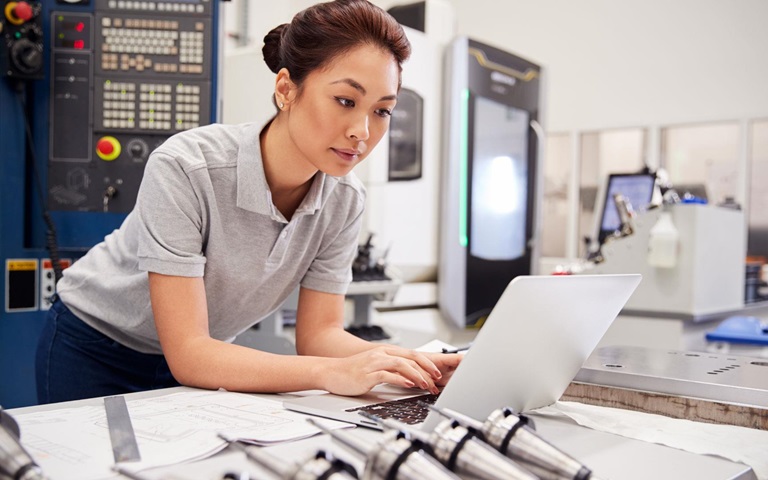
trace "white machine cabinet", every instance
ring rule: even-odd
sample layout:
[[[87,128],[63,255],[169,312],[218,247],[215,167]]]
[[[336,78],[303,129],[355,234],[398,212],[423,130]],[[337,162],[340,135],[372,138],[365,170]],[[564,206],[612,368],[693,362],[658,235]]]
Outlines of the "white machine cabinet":
[[[660,217],[662,210],[657,208],[638,216],[634,222],[634,234],[609,241],[602,248],[604,261],[588,273],[642,273],[643,281],[625,306],[625,311],[641,314],[661,313],[697,317],[741,309],[744,307],[746,242],[743,211],[702,204],[676,204],[663,207],[671,213],[672,220],[679,235],[676,265],[670,268],[652,267],[648,262],[649,233]]]

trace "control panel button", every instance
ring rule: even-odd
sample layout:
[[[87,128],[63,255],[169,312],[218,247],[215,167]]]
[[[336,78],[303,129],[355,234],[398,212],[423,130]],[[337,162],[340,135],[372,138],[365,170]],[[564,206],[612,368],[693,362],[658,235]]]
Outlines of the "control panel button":
[[[21,39],[13,44],[10,50],[10,57],[13,64],[22,74],[33,74],[41,70],[43,61],[42,52],[38,45],[26,39]]]
[[[97,141],[96,148],[97,156],[103,160],[108,161],[112,161],[119,157],[121,150],[121,144],[115,137],[109,136],[104,136]]]
[[[127,150],[131,157],[134,162],[141,162],[146,161],[149,153],[149,148],[146,142],[139,138],[134,138],[128,142],[127,146]]]
[[[22,1],[17,3],[13,9],[13,13],[15,17],[25,22],[30,20],[34,17],[34,12],[31,6],[26,2]]]
[[[31,5],[25,1],[15,2],[12,1],[7,4],[5,8],[5,16],[10,23],[14,25],[21,25],[34,17],[34,11]]]

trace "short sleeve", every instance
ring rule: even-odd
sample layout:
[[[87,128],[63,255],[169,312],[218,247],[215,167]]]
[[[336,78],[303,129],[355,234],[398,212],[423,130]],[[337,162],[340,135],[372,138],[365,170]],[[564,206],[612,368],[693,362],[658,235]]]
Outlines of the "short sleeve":
[[[309,269],[301,282],[301,286],[307,288],[333,294],[345,294],[352,279],[352,263],[357,253],[359,236],[362,225],[362,220],[364,208],[363,198],[358,198],[348,213],[347,222],[334,238],[329,238],[311,264]]]
[[[199,195],[186,172],[175,158],[167,154],[155,152],[148,161],[140,188],[134,213],[138,216],[139,229],[138,248],[138,266],[142,270],[171,275],[190,277],[203,277],[206,259],[203,253],[203,235],[204,225]]]

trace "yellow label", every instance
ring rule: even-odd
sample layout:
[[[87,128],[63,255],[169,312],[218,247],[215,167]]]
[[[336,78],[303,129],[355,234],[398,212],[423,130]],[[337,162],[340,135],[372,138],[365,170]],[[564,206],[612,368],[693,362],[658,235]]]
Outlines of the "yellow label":
[[[37,260],[19,259],[6,259],[7,271],[32,271],[37,270],[38,266]]]

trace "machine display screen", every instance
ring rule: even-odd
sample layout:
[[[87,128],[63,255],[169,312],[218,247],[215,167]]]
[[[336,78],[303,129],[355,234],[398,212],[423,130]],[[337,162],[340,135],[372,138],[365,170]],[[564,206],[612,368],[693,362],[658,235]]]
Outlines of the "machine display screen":
[[[526,230],[528,186],[528,144],[529,112],[478,96],[475,103],[475,119],[472,158],[470,251],[473,256],[487,260],[512,260],[522,257],[526,250]]]
[[[646,211],[653,195],[655,184],[655,176],[651,174],[611,174],[609,177],[605,200],[601,217],[599,238],[601,242],[609,235],[622,227],[615,201],[613,196],[618,193],[628,200],[635,212],[639,214]]]

